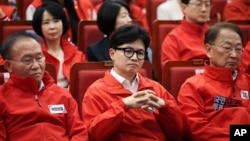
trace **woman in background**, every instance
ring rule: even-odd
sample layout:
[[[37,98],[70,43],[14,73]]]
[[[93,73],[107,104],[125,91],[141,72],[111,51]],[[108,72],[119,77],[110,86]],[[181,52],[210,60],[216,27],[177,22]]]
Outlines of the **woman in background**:
[[[73,64],[77,62],[84,62],[86,61],[85,56],[82,52],[78,51],[76,46],[72,43],[63,38],[64,33],[65,34],[69,27],[69,25],[67,21],[67,18],[63,10],[63,8],[60,4],[53,2],[45,2],[44,4],[37,8],[37,9],[34,14],[32,24],[34,30],[38,35],[42,37],[42,47],[44,54],[46,58],[46,63],[51,63],[56,66],[57,76],[57,83],[59,86],[67,88],[69,83],[70,69],[72,65]]]

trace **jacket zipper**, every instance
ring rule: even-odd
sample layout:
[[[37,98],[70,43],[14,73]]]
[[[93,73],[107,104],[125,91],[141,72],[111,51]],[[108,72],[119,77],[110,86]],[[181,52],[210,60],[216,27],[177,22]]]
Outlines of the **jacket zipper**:
[[[39,107],[41,107],[42,106],[38,98],[38,97],[37,93],[35,96],[34,94],[34,97]]]

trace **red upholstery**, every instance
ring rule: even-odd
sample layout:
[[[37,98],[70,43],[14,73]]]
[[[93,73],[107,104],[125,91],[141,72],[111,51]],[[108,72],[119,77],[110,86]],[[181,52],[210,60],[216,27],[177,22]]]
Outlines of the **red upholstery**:
[[[201,58],[200,60],[186,61],[167,61],[164,66],[163,69],[162,84],[176,99],[180,88],[184,81],[188,78],[198,73],[202,73],[204,68],[204,62]]]
[[[0,3],[0,5],[8,5],[9,4],[8,0],[1,0]]]
[[[250,23],[247,25],[242,25],[238,24],[238,25],[240,28],[242,32],[243,36],[243,46],[245,47],[247,43],[250,39]]]
[[[156,11],[158,6],[162,3],[166,1],[167,0],[147,0],[146,3],[146,7],[147,13],[146,11],[147,16],[146,14],[147,18],[149,27],[151,28],[153,25],[153,23],[156,18]],[[152,32],[153,32],[152,29],[150,29],[151,31]]]
[[[223,13],[225,5],[227,4],[227,0],[213,0],[212,2],[211,13],[210,17],[212,18],[217,14],[221,15],[220,16],[220,20],[222,20]]]
[[[46,64],[45,70],[49,72],[49,73],[52,77],[54,80],[56,84],[57,82],[57,75],[56,68],[53,64],[47,63]]]
[[[0,43],[2,43],[5,38],[9,35],[15,32],[21,31],[24,30],[28,30],[33,31],[31,23],[26,21],[0,21]]]
[[[81,116],[82,106],[81,108],[82,102],[82,100],[84,96],[84,94],[87,89],[93,82],[102,77],[103,77],[105,72],[113,67],[113,63],[111,62],[86,62],[82,63],[76,63],[72,66],[71,70],[70,79],[70,85],[69,90],[74,98],[75,98],[78,104],[79,112]],[[146,69],[150,68],[149,67],[149,62],[145,62],[143,66],[143,69],[140,70],[140,74],[141,74],[144,76],[148,76],[148,73],[152,72],[152,70],[147,71]]]
[[[161,72],[162,74],[161,67],[161,45],[166,35],[174,28],[180,24],[180,21],[170,21],[160,20],[156,20],[154,23],[153,27],[152,38],[152,61],[154,76],[157,81],[161,82]]]
[[[77,38],[78,36],[78,40],[77,47],[78,45],[78,50],[83,51],[85,53],[86,53],[87,47],[88,45],[97,41],[103,38],[104,36],[103,34],[98,28],[96,21],[80,21],[78,25],[78,33]]]
[[[16,0],[17,6],[17,11],[19,16],[21,20],[26,20],[26,10],[29,5],[34,1],[32,0]]]

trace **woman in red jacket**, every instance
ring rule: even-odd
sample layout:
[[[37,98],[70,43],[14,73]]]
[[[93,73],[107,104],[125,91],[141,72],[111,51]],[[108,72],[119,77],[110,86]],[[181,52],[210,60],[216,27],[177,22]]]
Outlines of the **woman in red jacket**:
[[[69,79],[70,73],[70,69],[73,63],[86,61],[85,56],[82,52],[78,51],[76,46],[72,43],[65,39],[63,36],[65,34],[69,27],[69,25],[67,21],[67,18],[63,10],[63,7],[57,3],[53,2],[47,2],[42,5],[38,7],[34,15],[32,23],[33,28],[38,35],[42,37],[42,46],[44,54],[46,58],[46,62],[54,64],[56,66],[57,74],[57,82],[59,86],[64,87],[68,87],[69,82],[70,78]]]

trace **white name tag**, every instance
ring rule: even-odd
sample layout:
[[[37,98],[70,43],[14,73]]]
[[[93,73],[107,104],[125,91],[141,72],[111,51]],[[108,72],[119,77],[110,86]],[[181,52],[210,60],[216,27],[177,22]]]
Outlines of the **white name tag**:
[[[67,113],[67,112],[63,104],[59,104],[55,105],[48,105],[49,110],[51,114],[65,113]]]

